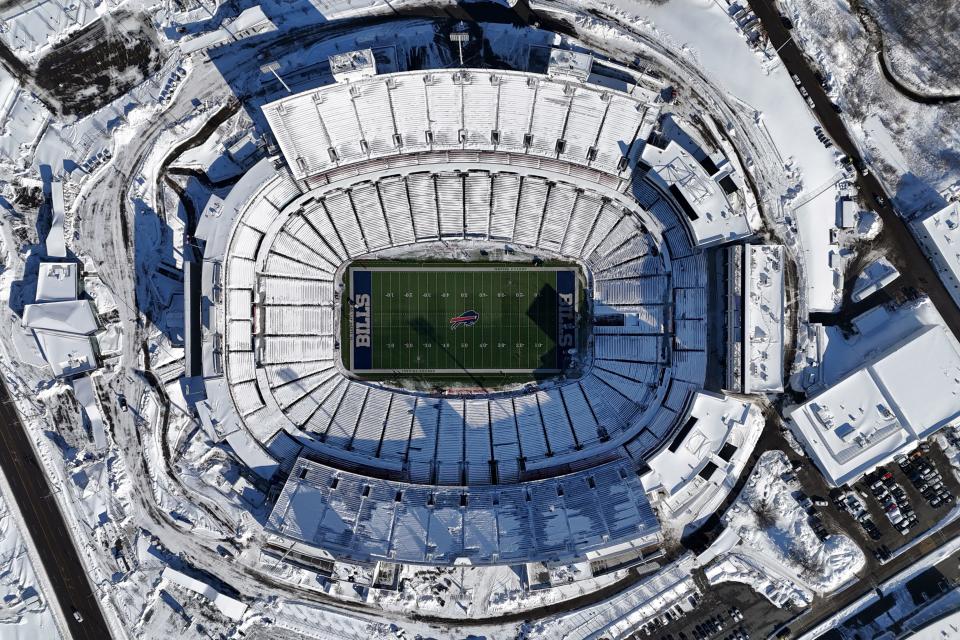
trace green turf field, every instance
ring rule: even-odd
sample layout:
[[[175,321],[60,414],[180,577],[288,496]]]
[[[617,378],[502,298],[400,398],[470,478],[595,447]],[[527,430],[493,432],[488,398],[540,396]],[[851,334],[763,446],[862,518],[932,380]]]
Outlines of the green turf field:
[[[566,349],[575,345],[576,270],[570,267],[500,267],[487,265],[481,266],[450,265],[442,266],[356,266],[348,268],[347,279],[350,293],[349,320],[343,344],[352,345],[348,365],[356,374],[401,372],[423,374],[551,372],[564,369]]]

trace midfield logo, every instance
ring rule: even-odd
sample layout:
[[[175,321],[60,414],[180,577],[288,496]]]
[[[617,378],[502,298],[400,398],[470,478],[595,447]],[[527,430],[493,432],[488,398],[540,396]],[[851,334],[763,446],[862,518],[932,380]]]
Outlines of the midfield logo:
[[[468,310],[457,316],[450,319],[450,328],[453,330],[459,327],[473,327],[479,319],[479,313],[474,310]]]

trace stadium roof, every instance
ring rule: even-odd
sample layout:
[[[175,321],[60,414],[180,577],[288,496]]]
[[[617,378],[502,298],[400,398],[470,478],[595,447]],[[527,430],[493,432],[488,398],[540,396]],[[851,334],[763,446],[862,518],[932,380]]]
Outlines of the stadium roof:
[[[363,562],[382,560],[416,564],[465,562],[469,564],[506,564],[535,561],[549,562],[583,558],[588,552],[632,541],[641,547],[658,543],[660,527],[637,476],[627,464],[607,464],[587,472],[519,485],[471,487],[431,487],[379,480],[339,471],[301,457],[297,460],[268,520],[269,529],[325,550],[339,558]]]

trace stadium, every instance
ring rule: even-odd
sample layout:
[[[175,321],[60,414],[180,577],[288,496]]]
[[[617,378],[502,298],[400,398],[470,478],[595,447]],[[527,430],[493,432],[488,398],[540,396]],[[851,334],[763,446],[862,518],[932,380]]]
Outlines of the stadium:
[[[691,414],[705,387],[718,391],[725,365],[710,355],[710,343],[727,341],[719,246],[751,235],[756,227],[738,161],[664,136],[660,124],[662,80],[634,71],[629,84],[610,80],[627,72],[584,54],[554,49],[546,70],[434,69],[377,74],[370,51],[330,60],[337,81],[262,106],[276,152],[250,169],[216,207],[207,207],[197,229],[203,259],[184,265],[191,305],[204,305],[201,325],[186,328],[187,378],[204,375],[206,399],[197,404],[202,422],[216,440],[227,442],[251,470],[276,488],[267,525],[270,547],[313,567],[340,561],[385,568],[395,564],[470,565],[589,562],[595,574],[642,563],[661,554],[661,526],[641,479],[654,455],[688,435],[698,418]]]

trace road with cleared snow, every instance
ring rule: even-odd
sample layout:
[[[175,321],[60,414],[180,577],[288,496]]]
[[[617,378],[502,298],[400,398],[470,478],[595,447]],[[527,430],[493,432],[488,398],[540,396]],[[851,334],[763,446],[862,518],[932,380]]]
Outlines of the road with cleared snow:
[[[112,637],[99,607],[98,602],[53,494],[53,490],[35,455],[27,434],[4,383],[0,380],[0,463],[31,536],[62,611],[74,640],[101,640]],[[82,623],[74,617],[73,611],[80,612]]]

